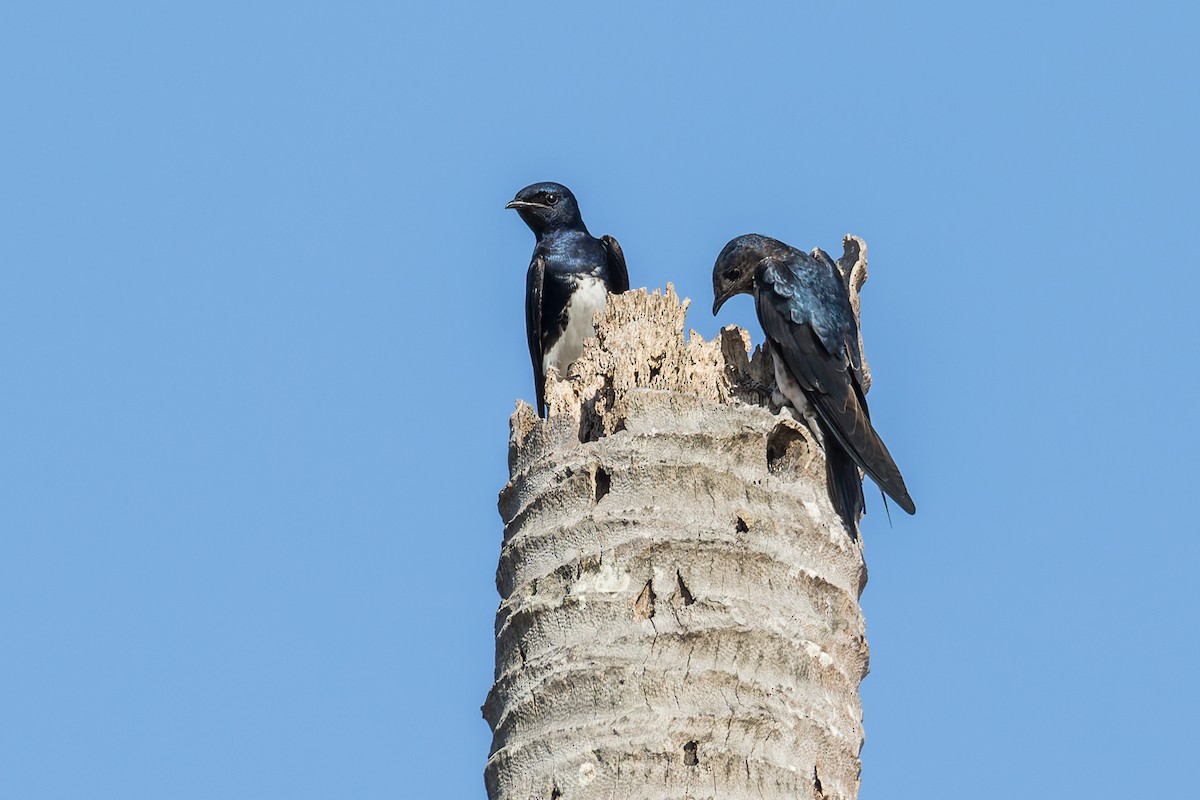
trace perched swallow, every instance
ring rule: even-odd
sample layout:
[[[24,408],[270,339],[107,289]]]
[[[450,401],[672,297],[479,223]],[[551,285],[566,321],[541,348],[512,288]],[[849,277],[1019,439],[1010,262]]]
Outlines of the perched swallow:
[[[727,299],[742,292],[753,296],[758,317],[772,352],[777,386],[786,399],[805,418],[826,451],[828,485],[835,505],[852,530],[864,511],[860,468],[907,513],[915,514],[915,507],[893,458],[871,424],[864,389],[857,325],[846,284],[831,257],[818,250],[811,255],[764,235],[748,234],[732,239],[721,252],[713,268],[714,316]]]
[[[593,237],[583,223],[576,199],[567,187],[550,181],[524,187],[505,207],[515,209],[536,236],[536,243],[527,273],[526,310],[527,335],[534,375],[538,414],[545,417],[545,376],[552,366],[562,376],[582,353],[584,339],[596,335],[592,321],[594,312],[605,307],[609,293],[622,293],[629,289],[629,280],[624,256],[618,242],[611,236]]]

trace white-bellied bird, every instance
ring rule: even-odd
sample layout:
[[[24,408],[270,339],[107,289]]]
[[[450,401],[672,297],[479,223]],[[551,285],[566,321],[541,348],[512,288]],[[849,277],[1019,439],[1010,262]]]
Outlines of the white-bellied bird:
[[[536,236],[536,243],[527,274],[526,305],[526,324],[539,415],[545,417],[545,376],[552,366],[563,376],[582,352],[584,339],[596,335],[592,320],[594,312],[605,307],[609,293],[622,293],[629,289],[629,280],[623,252],[612,236],[593,237],[583,223],[576,199],[568,188],[558,183],[544,182],[524,187],[505,207],[515,209]]]

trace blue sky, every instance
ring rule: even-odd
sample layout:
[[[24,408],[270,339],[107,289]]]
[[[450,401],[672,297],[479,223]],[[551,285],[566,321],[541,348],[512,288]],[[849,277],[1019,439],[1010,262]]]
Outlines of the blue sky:
[[[1198,401],[1194,238],[1198,213],[1196,10],[1185,4],[741,3],[712,11],[695,4],[613,2],[587,9],[549,3],[11,3],[0,11],[0,371],[0,796],[18,798],[480,798],[489,733],[478,712],[491,681],[498,491],[506,480],[507,418],[515,398],[532,398],[521,303],[532,236],[503,203],[533,180],[559,180],[574,188],[591,231],[619,237],[636,287],[674,285],[696,301],[689,322],[701,335],[754,317],[745,297],[708,316],[711,262],[729,237],[752,231],[834,251],[847,231],[869,242],[872,274],[863,298],[873,414],[920,508],[891,527],[873,498],[864,525],[871,579],[863,598],[873,663],[863,689],[867,733],[861,798],[1061,796],[1102,798],[1190,795],[1198,654],[1194,484]]]

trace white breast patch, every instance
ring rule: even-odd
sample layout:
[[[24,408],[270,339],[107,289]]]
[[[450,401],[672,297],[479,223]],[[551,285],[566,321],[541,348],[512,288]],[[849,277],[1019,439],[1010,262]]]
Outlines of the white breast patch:
[[[543,358],[543,369],[545,373],[553,366],[560,376],[565,376],[570,366],[582,353],[584,340],[596,334],[592,322],[594,312],[605,307],[607,299],[607,288],[600,279],[590,276],[581,276],[576,290],[572,295],[567,308],[567,326],[563,333]]]

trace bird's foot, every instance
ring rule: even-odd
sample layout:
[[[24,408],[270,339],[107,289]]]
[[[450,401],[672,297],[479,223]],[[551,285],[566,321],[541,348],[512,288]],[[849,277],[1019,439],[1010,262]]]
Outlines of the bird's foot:
[[[730,364],[727,368],[734,388],[742,393],[756,395],[760,405],[768,406],[772,404],[780,405],[775,399],[780,395],[776,384],[768,385],[749,376],[741,374]]]

